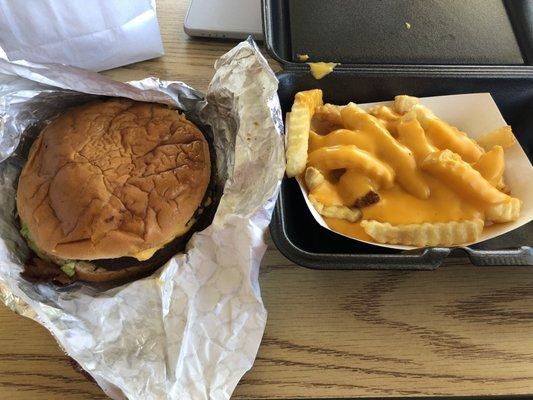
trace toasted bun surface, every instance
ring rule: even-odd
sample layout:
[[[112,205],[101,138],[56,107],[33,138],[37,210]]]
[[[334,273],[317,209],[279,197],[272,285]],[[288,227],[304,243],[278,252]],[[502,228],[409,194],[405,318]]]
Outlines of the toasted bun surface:
[[[93,102],[69,110],[46,127],[32,145],[27,162],[20,175],[17,194],[17,209],[22,222],[26,225],[35,244],[45,252],[60,258],[80,260],[93,260],[123,257],[161,246],[190,229],[189,221],[200,204],[210,181],[210,160],[208,144],[200,130],[176,111],[162,105],[121,99]]]

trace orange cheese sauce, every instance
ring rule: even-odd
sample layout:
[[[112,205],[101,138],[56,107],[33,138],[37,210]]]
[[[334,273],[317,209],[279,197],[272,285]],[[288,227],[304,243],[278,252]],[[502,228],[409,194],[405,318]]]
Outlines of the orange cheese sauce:
[[[430,222],[430,223],[441,222],[456,221],[478,217],[483,218],[482,212],[476,206],[464,201],[461,197],[445,184],[428,175],[424,174],[424,177],[430,188],[431,193],[429,199],[420,199],[406,192],[396,185],[392,188],[379,191],[380,201],[367,207],[362,208],[363,218],[368,219],[376,220],[380,222],[388,222],[394,225]]]
[[[444,124],[432,124],[431,129],[431,136],[439,138],[438,143],[433,143],[429,137],[422,148],[420,141],[421,129],[419,124],[407,124],[402,127],[402,135],[413,140],[397,140],[384,127],[397,117],[379,109],[382,118],[376,118],[367,114],[350,116],[350,129],[336,129],[323,136],[311,131],[309,136],[308,165],[320,169],[326,180],[309,191],[319,202],[329,206],[335,205],[353,207],[355,201],[370,191],[378,193],[380,200],[376,203],[361,208],[363,219],[387,222],[393,225],[457,221],[476,218],[483,218],[483,206],[471,201],[456,189],[420,169],[418,163],[422,160],[417,156],[422,151],[432,151],[443,145],[444,137],[450,135],[450,127]],[[348,236],[368,241],[373,241],[371,237],[365,233],[359,223],[353,223],[346,220],[324,217],[325,222],[332,229]],[[465,139],[461,137],[453,143],[465,153],[464,146]],[[490,168],[481,163],[478,168],[490,176]],[[473,160],[478,156],[476,148],[467,155]],[[500,155],[496,154],[489,157],[491,161],[500,159]]]
[[[333,70],[338,64],[339,63],[325,62],[312,62],[314,63],[308,62],[310,63],[306,63],[310,66],[310,70],[313,77],[318,80],[322,79],[324,77],[330,73],[334,71]]]
[[[436,119],[432,119],[427,122],[426,134],[436,147],[440,149],[449,149],[458,154],[467,162],[474,162],[478,160],[482,154],[482,149],[471,139],[463,132],[445,123],[444,121]]]
[[[342,193],[339,192],[337,186],[328,181],[326,181],[309,192],[314,195],[317,201],[325,205],[331,206],[332,205],[341,205],[345,203]]]
[[[335,218],[323,217],[324,220],[329,227],[334,230],[347,236],[370,242],[374,241],[372,237],[366,233],[359,223],[353,223],[346,220],[340,219]]]

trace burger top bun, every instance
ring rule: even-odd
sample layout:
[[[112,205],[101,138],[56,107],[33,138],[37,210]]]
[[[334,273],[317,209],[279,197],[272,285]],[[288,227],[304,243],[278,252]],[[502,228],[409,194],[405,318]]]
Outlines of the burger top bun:
[[[34,243],[44,252],[63,259],[92,260],[130,256],[162,246],[186,232],[192,224],[191,218],[202,201],[210,180],[210,158],[208,145],[201,131],[178,112],[163,105],[120,99],[93,102],[69,110],[46,126],[32,145],[27,162],[20,175],[17,194],[17,207],[22,223],[26,225]]]

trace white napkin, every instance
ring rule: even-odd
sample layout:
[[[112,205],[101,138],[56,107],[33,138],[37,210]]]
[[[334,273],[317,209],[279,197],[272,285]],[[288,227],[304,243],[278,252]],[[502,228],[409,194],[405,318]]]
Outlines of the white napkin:
[[[30,1],[12,0],[0,0],[0,59],[3,55],[10,60],[25,60],[43,63],[60,63],[97,71],[108,69],[160,56],[164,53],[157,20],[154,0],[34,0]]]

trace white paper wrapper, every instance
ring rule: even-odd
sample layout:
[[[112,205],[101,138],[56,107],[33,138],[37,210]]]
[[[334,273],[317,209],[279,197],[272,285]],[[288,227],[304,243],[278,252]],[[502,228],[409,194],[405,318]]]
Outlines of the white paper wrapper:
[[[242,375],[252,366],[264,330],[266,315],[258,284],[258,268],[266,247],[262,235],[268,226],[284,169],[281,114],[277,93],[277,79],[251,40],[240,44],[219,60],[205,102],[200,93],[180,82],[166,82],[153,78],[127,84],[112,81],[96,74],[59,65],[13,64],[0,60],[0,156],[3,161],[0,166],[0,297],[6,305],[26,316],[35,319],[51,331],[64,350],[92,375],[107,394],[115,399],[228,399]],[[16,228],[14,202],[16,180],[23,161],[14,152],[21,137],[25,140],[35,134],[34,125],[47,120],[66,107],[93,99],[96,95],[119,96],[174,105],[183,110],[195,122],[212,127],[219,180],[224,184],[222,197],[213,222],[207,229],[194,235],[188,245],[186,253],[177,255],[151,277],[108,290],[97,289],[80,283],[61,288],[46,284],[32,284],[20,278],[21,265],[28,251]]]
[[[489,93],[474,93],[470,94],[429,97],[421,98],[420,102],[434,112],[438,117],[465,132],[471,137],[475,139],[494,129],[507,125],[496,104]],[[506,184],[511,190],[511,195],[522,200],[522,209],[518,220],[510,223],[498,224],[489,227],[485,227],[478,242],[488,240],[506,233],[528,223],[533,220],[533,192],[530,188],[533,178],[533,168],[527,156],[518,142],[515,146],[505,150],[505,162],[506,166],[504,176]],[[314,208],[308,199],[305,184],[298,178],[299,185],[309,210],[318,224],[334,233],[347,237],[343,234],[329,228],[323,218]],[[349,237],[351,239],[383,247],[405,250],[416,249],[412,246],[384,244],[356,239]],[[364,104],[358,104],[362,109],[367,110],[376,105],[384,105],[391,106],[394,101],[386,101]]]
[[[95,71],[108,69],[160,56],[164,53],[156,13],[155,0],[31,0],[33,1],[0,0],[0,46],[9,60],[25,60],[44,63],[61,63]]]

